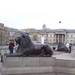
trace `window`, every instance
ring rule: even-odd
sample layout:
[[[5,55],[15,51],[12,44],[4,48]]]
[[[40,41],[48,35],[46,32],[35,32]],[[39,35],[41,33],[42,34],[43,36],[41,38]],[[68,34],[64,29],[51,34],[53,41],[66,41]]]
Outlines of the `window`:
[[[66,36],[69,37],[69,35]]]
[[[74,40],[69,41],[72,43],[73,41]]]
[[[52,41],[52,39],[49,40]]]
[[[73,37],[73,35],[70,36]]]
[[[52,37],[52,34],[49,36]]]
[[[37,36],[40,37],[40,35]]]
[[[48,37],[48,33],[46,36]]]
[[[55,40],[56,39],[52,40],[55,41]]]
[[[50,37],[50,34],[48,34],[48,37]]]

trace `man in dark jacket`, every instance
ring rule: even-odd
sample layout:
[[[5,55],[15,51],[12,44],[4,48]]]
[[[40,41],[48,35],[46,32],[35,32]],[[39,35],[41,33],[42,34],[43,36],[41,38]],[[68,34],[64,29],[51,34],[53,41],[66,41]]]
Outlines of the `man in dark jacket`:
[[[69,53],[71,53],[71,45],[70,43],[69,49]]]

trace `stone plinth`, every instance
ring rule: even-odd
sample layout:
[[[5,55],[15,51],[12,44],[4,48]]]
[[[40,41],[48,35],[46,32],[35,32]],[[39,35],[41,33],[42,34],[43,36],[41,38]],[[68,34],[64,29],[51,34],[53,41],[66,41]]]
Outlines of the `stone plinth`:
[[[2,74],[5,75],[20,75],[18,74],[22,75],[20,74],[27,74],[25,75],[30,74],[36,73],[34,74],[48,73],[53,73],[53,67],[55,63],[55,57],[51,58],[52,57],[5,57],[3,61],[3,65]]]
[[[74,57],[75,57],[75,50],[71,51],[71,56]]]
[[[2,75],[75,75],[75,60],[70,60],[60,59],[56,59],[56,57],[4,57],[3,62]]]
[[[14,67],[35,67],[48,66],[54,66],[55,62],[54,64],[56,58],[54,57],[50,58],[52,57],[5,57],[3,61],[3,66],[7,68]]]

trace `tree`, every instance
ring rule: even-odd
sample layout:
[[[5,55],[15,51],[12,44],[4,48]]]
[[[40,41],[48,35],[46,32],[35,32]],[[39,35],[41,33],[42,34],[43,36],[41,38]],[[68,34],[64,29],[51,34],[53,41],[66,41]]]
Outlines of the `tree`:
[[[34,40],[36,40],[38,35],[36,34],[33,35]]]

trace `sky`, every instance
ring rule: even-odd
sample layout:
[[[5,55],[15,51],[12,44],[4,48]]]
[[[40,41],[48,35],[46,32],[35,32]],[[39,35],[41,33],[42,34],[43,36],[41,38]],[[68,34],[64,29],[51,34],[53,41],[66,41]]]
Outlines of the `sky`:
[[[29,28],[42,29],[43,24],[47,25],[46,26],[46,28],[55,29],[75,29],[75,0],[0,0],[0,23],[4,23],[4,26],[9,27],[15,28],[18,29],[25,29]],[[61,23],[58,22],[61,21]]]

